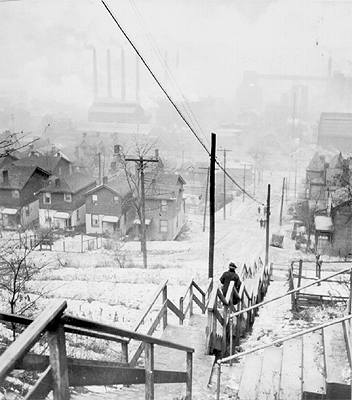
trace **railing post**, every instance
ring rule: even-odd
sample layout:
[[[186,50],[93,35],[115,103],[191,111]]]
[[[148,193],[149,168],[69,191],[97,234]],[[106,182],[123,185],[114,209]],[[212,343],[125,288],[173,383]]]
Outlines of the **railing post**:
[[[350,271],[350,291],[349,295],[348,310],[348,314],[351,314],[352,304],[352,268]]]
[[[221,363],[217,363],[217,388],[216,399],[219,400],[220,400],[220,392],[221,376]]]
[[[128,343],[121,343],[122,356],[123,362],[127,364],[129,362],[128,359]]]
[[[187,352],[186,367],[186,399],[184,400],[191,400],[192,398],[192,379],[193,361],[193,357],[192,352]]]
[[[154,344],[150,343],[145,343],[145,399],[148,400],[154,400]]]
[[[190,317],[191,318],[193,314],[193,279],[190,286],[190,305],[189,309]]]
[[[233,352],[233,318],[231,315],[230,320],[230,348],[229,355],[232,356]],[[230,366],[232,366],[232,360],[230,360]]]
[[[50,353],[49,355],[51,368],[52,372],[53,392],[53,396],[54,400],[69,400],[70,396],[69,389],[68,370],[66,353],[65,335],[63,326],[59,321],[53,325],[53,330],[47,332]]]
[[[162,304],[164,304],[167,300],[167,285],[165,284],[162,291]],[[167,306],[163,315],[163,330],[165,330],[167,326]]]
[[[227,343],[227,327],[228,311],[228,307],[225,303],[223,309],[223,318],[222,335],[223,335],[222,340],[221,353],[223,358],[225,356]]]
[[[183,307],[184,301],[183,297],[180,297],[179,304],[179,308],[183,315],[183,309],[184,309]],[[179,319],[179,324],[182,325],[183,325],[183,320],[181,319]]]

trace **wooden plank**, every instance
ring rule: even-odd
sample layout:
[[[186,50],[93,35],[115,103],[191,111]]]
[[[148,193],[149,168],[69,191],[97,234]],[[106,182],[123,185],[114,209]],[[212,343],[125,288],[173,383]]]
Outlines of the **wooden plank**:
[[[103,367],[71,365],[69,368],[69,380],[70,386],[78,387],[82,386],[111,385],[121,385],[142,384],[146,384],[146,371],[140,368],[120,367]],[[159,384],[178,383],[182,383],[186,382],[187,378],[186,372],[174,371],[154,370],[154,383]]]
[[[23,356],[33,345],[39,338],[47,326],[59,316],[60,316],[67,306],[66,301],[61,301],[59,302],[54,302],[41,313],[27,328],[17,339],[17,340],[10,345],[0,358],[0,385],[1,385],[6,376],[13,368],[17,360]]]
[[[25,400],[42,400],[46,399],[47,395],[51,392],[52,388],[52,373],[51,368],[49,365],[47,368],[42,374],[39,378],[36,383],[27,394],[25,398]]]
[[[188,352],[187,354],[186,365],[186,396],[185,400],[191,400],[192,396],[192,384],[193,364],[193,354]]]
[[[53,394],[55,400],[69,400],[70,395],[69,390],[68,370],[66,354],[65,334],[63,326],[61,323],[57,323],[52,331],[48,331],[47,333],[49,348],[50,351],[49,356],[52,374]]]
[[[301,338],[297,338],[284,342],[283,347],[283,352],[281,374],[280,388],[279,393],[279,400],[301,400],[302,387],[301,380],[302,354],[302,343]]]
[[[282,347],[277,347],[273,346],[265,349],[263,356],[262,368],[258,388],[257,400],[276,400],[278,397],[280,381],[281,372],[282,354]]]
[[[243,370],[241,378],[239,390],[238,395],[239,400],[252,400],[256,399],[258,386],[261,373],[262,369],[262,356],[257,354],[250,354],[246,356]]]
[[[76,317],[68,315],[64,315],[61,320],[66,324],[93,330],[100,331],[122,337],[128,337],[139,341],[143,341],[158,345],[185,351],[192,351],[194,350],[186,346],[169,341],[165,341],[158,338],[139,333],[129,330],[121,328],[115,326],[96,322],[83,318]]]
[[[168,298],[167,303],[167,307],[182,321],[184,321],[185,317],[185,314],[183,314]]]
[[[351,375],[343,329],[341,324],[336,324],[323,328],[323,336],[324,350],[326,374],[326,392],[328,398],[337,399],[350,399],[350,393],[349,378]]]
[[[325,384],[325,370],[323,350],[323,343],[321,331],[316,331],[303,336],[302,338],[303,344],[303,353],[302,376],[302,399],[305,400],[322,399],[326,393]]]

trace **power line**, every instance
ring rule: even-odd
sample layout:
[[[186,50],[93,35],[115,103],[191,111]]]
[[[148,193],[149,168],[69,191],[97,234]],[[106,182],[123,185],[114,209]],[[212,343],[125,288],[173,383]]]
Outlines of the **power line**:
[[[209,157],[211,156],[210,152],[206,146],[202,141],[191,125],[185,117],[179,108],[164,88],[163,86],[151,69],[137,48],[133,42],[129,37],[105,1],[101,0],[104,6],[128,42],[132,47],[147,69],[159,87],[165,95],[184,122],[197,139],[207,153]],[[219,167],[236,186],[251,199],[260,204],[264,204],[257,200],[240,186],[221,165],[215,157],[215,162]]]

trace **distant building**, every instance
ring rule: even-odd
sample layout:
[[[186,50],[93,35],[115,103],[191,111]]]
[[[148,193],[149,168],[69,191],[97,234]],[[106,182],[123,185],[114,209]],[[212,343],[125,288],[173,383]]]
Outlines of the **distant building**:
[[[352,152],[352,113],[327,113],[323,112],[320,117],[318,129],[318,145],[327,150],[336,150],[340,151],[342,149],[346,152]]]

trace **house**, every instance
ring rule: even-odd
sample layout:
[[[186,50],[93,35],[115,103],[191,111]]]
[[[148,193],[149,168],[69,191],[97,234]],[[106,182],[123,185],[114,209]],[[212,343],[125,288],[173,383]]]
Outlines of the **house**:
[[[318,145],[325,149],[333,149],[338,150],[343,149],[347,152],[352,152],[352,113],[333,113],[323,112],[320,117],[318,128]]]
[[[39,216],[39,206],[37,196],[37,192],[43,188],[46,184],[50,174],[38,167],[24,166],[19,166],[11,164],[0,169],[0,175],[2,179],[0,182],[0,196],[1,224],[3,228],[17,229],[19,226],[26,227],[37,224]]]
[[[39,205],[39,222],[42,227],[61,229],[72,228],[80,226],[85,224],[85,194],[96,186],[96,179],[80,172],[75,172],[70,175],[62,177],[53,177],[49,184],[44,188],[40,190]]]
[[[326,196],[326,170],[328,165],[325,161],[325,156],[321,156],[316,152],[306,168],[306,190],[305,197],[310,200],[316,202],[325,200]]]
[[[331,213],[331,217],[333,224],[332,249],[332,255],[343,257],[347,257],[352,251],[352,244],[351,240],[352,230],[352,200],[348,189],[342,188],[334,193],[332,198]]]
[[[149,182],[149,190],[146,190],[145,201],[145,211],[147,230],[146,229],[147,240],[174,240],[180,232],[185,222],[185,200],[183,197],[183,185],[186,183],[180,175],[163,173],[158,175]],[[135,228],[135,232],[139,234],[141,221],[137,218],[134,222]],[[148,187],[148,182],[145,186]]]
[[[52,175],[63,177],[68,175],[72,173],[72,163],[65,157],[58,153],[55,155],[39,155],[32,151],[28,157],[22,158],[12,163],[17,166],[32,167],[37,166],[43,170],[48,172]]]
[[[125,235],[130,231],[133,226],[133,221],[135,218],[135,210],[133,206],[132,192],[130,189],[123,170],[110,177],[103,177],[103,182],[85,194],[86,214],[86,232],[99,234],[108,233],[110,234],[117,233],[121,235]]]

